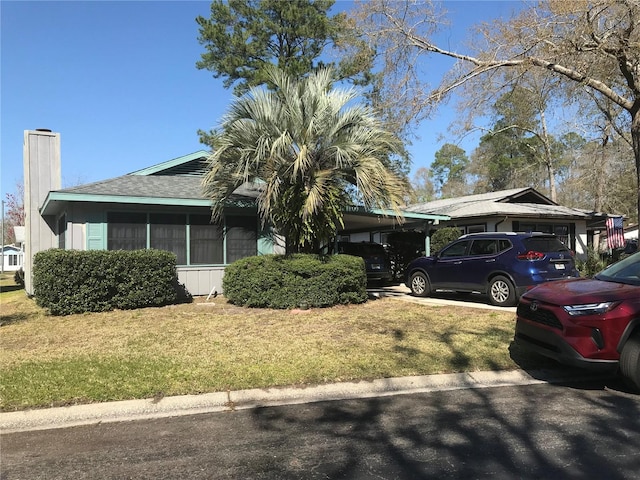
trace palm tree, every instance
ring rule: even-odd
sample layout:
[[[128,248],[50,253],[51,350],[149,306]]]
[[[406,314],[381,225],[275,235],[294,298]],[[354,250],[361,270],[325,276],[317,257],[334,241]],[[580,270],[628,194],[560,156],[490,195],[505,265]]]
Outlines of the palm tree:
[[[286,240],[287,252],[310,252],[332,237],[342,221],[345,206],[354,204],[354,198],[365,207],[392,209],[397,217],[401,217],[400,209],[409,184],[385,166],[389,158],[400,153],[402,146],[397,137],[383,128],[381,122],[370,108],[357,102],[358,92],[354,89],[333,89],[332,70],[321,70],[304,78],[294,78],[275,68],[269,73],[275,89],[253,88],[246,95],[237,98],[223,118],[220,131],[214,133],[214,151],[210,158],[210,169],[203,181],[204,194],[213,201],[212,211],[214,220],[221,220],[226,201],[238,187],[246,182],[261,182],[261,192],[258,198],[258,213],[264,225],[270,223]]]

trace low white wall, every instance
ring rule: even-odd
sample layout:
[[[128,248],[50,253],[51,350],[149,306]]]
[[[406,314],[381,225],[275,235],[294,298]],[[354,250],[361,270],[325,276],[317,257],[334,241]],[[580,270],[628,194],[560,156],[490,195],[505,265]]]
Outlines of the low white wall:
[[[217,293],[222,293],[222,280],[224,273],[224,266],[208,267],[191,267],[177,267],[178,279],[180,283],[184,284],[189,293],[194,296],[207,296],[214,288]]]

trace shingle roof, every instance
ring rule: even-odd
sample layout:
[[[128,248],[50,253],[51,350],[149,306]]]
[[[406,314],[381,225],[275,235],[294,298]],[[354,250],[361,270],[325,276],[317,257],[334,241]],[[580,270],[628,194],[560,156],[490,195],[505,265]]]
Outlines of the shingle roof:
[[[439,200],[410,206],[405,210],[419,213],[448,215],[453,219],[500,215],[505,215],[559,217],[590,218],[591,216],[585,211],[563,206],[556,204],[532,188],[521,188]]]
[[[93,195],[103,195],[129,197],[177,198],[192,199],[203,199],[201,184],[202,178],[195,176],[157,176],[125,175],[120,177],[60,190],[63,193],[69,193]]]

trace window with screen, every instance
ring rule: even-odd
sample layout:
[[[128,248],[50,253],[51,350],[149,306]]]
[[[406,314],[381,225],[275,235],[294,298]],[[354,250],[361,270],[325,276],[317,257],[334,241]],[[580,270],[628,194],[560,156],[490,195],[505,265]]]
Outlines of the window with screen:
[[[131,250],[153,248],[172,252],[176,254],[178,265],[216,265],[227,264],[239,259],[257,254],[257,220],[255,216],[226,217],[224,227],[210,223],[210,215],[196,215],[157,213],[113,213],[107,214],[108,228],[108,250]]]
[[[245,217],[239,216],[237,217],[228,217],[226,220],[226,251],[227,249],[226,263],[231,263],[241,258],[252,256],[257,254],[257,221],[255,217]]]
[[[150,248],[168,251],[175,253],[177,258],[177,265],[183,265],[187,263],[186,224],[186,215],[182,214],[150,214]]]
[[[196,265],[213,264],[224,264],[224,242],[222,230],[220,226],[210,224],[210,215],[190,215],[190,264]]]
[[[118,213],[114,212],[107,215],[108,226],[107,231],[107,246],[108,250],[134,250],[147,248],[147,215],[144,213]]]

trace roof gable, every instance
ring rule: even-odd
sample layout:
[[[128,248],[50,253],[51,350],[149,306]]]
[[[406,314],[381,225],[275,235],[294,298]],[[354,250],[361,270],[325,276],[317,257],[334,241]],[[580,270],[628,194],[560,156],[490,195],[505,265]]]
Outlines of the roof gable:
[[[526,188],[512,189],[440,200],[409,206],[406,210],[416,212],[434,214],[448,215],[453,219],[501,215],[524,216],[533,217],[542,216],[568,218],[587,218],[591,216],[580,210],[562,206],[557,204],[532,188]]]
[[[203,176],[206,172],[210,152],[203,150],[202,150],[170,160],[136,171],[130,173],[127,175],[156,176]]]
[[[531,204],[554,205],[559,205],[533,188],[526,188],[511,194],[511,193],[506,194],[502,199],[496,200],[501,203],[526,203]],[[506,191],[502,191],[503,193],[512,192],[508,190]],[[494,193],[500,193],[499,191]]]

